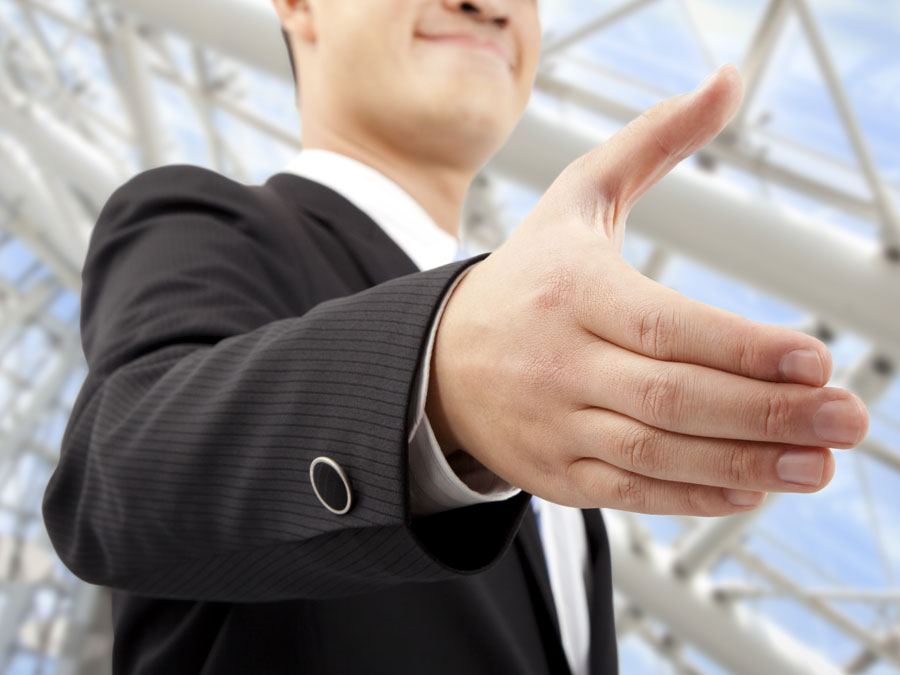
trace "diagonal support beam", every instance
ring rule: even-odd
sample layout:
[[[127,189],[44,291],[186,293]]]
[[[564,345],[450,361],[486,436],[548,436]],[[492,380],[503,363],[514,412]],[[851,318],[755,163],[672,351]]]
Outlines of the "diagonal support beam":
[[[882,241],[891,259],[900,261],[900,218],[879,174],[872,156],[836,69],[826,46],[825,41],[808,4],[807,0],[792,0],[804,30],[843,123],[844,127],[881,215],[881,231]]]
[[[741,64],[741,71],[744,83],[744,97],[740,108],[728,128],[736,132],[745,126],[748,112],[758,91],[765,72],[787,19],[789,7],[789,0],[769,0],[764,10]]]
[[[558,39],[552,41],[543,47],[541,57],[543,61],[581,41],[612,24],[617,22],[653,3],[658,0],[631,0],[618,7],[584,24],[578,28]]]

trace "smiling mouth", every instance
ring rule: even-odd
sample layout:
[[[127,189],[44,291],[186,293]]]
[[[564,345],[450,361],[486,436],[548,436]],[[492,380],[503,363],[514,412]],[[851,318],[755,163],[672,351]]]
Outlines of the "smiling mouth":
[[[499,59],[511,70],[513,66],[510,58],[500,46],[493,42],[476,38],[468,35],[436,35],[416,34],[416,38],[439,44],[444,44],[466,48],[475,49],[491,55]]]

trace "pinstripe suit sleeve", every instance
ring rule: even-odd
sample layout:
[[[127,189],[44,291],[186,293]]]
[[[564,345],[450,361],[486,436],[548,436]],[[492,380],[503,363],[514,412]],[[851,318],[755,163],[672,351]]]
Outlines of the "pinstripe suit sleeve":
[[[44,521],[59,556],[74,573],[88,581],[151,596],[241,602],[352,594],[403,582],[424,582],[477,571],[493,563],[511,541],[523,512],[524,498],[412,519],[409,514],[406,453],[407,415],[413,382],[436,305],[464,263],[396,279],[349,296],[321,303],[299,316],[287,316],[254,228],[245,197],[206,173],[185,170],[141,176],[122,187],[108,201],[94,231],[83,274],[82,335],[89,371],[64,434],[60,460],[44,498]],[[316,499],[307,475],[312,458],[324,454],[341,464],[354,486],[354,508],[343,516],[330,513]]]

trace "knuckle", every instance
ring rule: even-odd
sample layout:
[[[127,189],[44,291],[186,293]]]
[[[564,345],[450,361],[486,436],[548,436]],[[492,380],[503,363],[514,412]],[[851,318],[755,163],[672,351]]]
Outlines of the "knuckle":
[[[568,468],[561,474],[559,465],[555,457],[549,453],[537,452],[531,455],[531,462],[533,470],[537,477],[540,485],[546,486],[555,489],[559,487],[560,483],[565,483]]]
[[[638,386],[638,409],[645,419],[657,426],[665,421],[677,418],[681,407],[680,395],[681,389],[667,368],[655,367],[641,381]]]
[[[660,455],[657,451],[655,440],[657,435],[650,427],[638,427],[630,431],[623,433],[620,439],[619,453],[628,467],[632,470],[647,475],[655,475],[660,470]]]
[[[658,306],[641,312],[635,324],[636,328],[636,342],[643,353],[655,358],[666,359],[670,357],[677,328],[677,321],[675,311],[670,307]]]
[[[597,157],[592,153],[588,153],[570,163],[563,172],[568,183],[573,186],[578,186],[576,192],[584,197],[568,201],[574,215],[581,221],[603,229],[607,235],[611,232],[610,226],[615,218],[621,185],[619,176],[611,175],[600,181],[586,181],[586,177],[594,176],[597,172]]]
[[[663,123],[673,112],[674,100],[664,100],[652,106],[638,119],[642,121],[645,129],[651,134],[655,145],[663,157],[681,160],[689,154],[694,141],[694,135],[685,136],[683,132],[674,133]]]
[[[755,340],[743,338],[738,341],[736,348],[740,373],[745,375],[749,375],[758,371],[757,365],[760,361],[760,357],[757,345]]]
[[[539,276],[534,288],[533,302],[536,308],[542,311],[553,311],[568,307],[572,305],[578,284],[578,277],[575,271],[567,265],[559,263],[552,265]]]
[[[706,515],[709,511],[709,505],[706,496],[707,491],[702,486],[695,484],[686,484],[683,494],[686,512],[692,515]]]
[[[586,506],[595,506],[606,505],[610,500],[610,489],[608,472],[604,470],[605,464],[597,460],[589,458],[578,458],[568,463],[562,475],[560,491]]]
[[[764,398],[763,409],[763,414],[760,420],[761,427],[760,432],[764,438],[774,440],[784,437],[790,429],[790,403],[783,394],[774,393]]]
[[[623,471],[615,481],[614,492],[615,497],[618,503],[627,510],[631,510],[640,511],[646,509],[646,495],[641,477],[631,472]]]
[[[566,466],[564,474],[564,487],[568,493],[576,495],[578,499],[587,504],[597,504],[598,498],[602,500],[606,490],[605,479],[601,477],[603,472],[596,471],[590,460],[580,458],[571,462]]]
[[[753,465],[753,450],[748,443],[739,443],[731,452],[730,458],[723,477],[728,484],[736,486],[745,484],[751,476]]]

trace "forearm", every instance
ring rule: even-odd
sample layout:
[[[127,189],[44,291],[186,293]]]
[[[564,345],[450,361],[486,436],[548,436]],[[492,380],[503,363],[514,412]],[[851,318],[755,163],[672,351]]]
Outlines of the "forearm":
[[[302,317],[276,321],[243,335],[226,338],[213,346],[175,345],[146,355],[101,378],[88,378],[64,439],[60,465],[48,489],[44,512],[50,534],[63,560],[80,576],[93,582],[161,596],[230,600],[260,600],[357,592],[393,582],[439,578],[454,573],[434,560],[409,528],[406,476],[406,421],[411,386],[436,300],[456,270],[449,269],[392,281],[359,294],[320,305]],[[354,506],[344,517],[331,514],[317,500],[308,479],[309,463],[318,455],[336,460],[352,479]],[[505,515],[492,526],[499,544],[472,565],[485,565],[498,550],[516,518]]]

